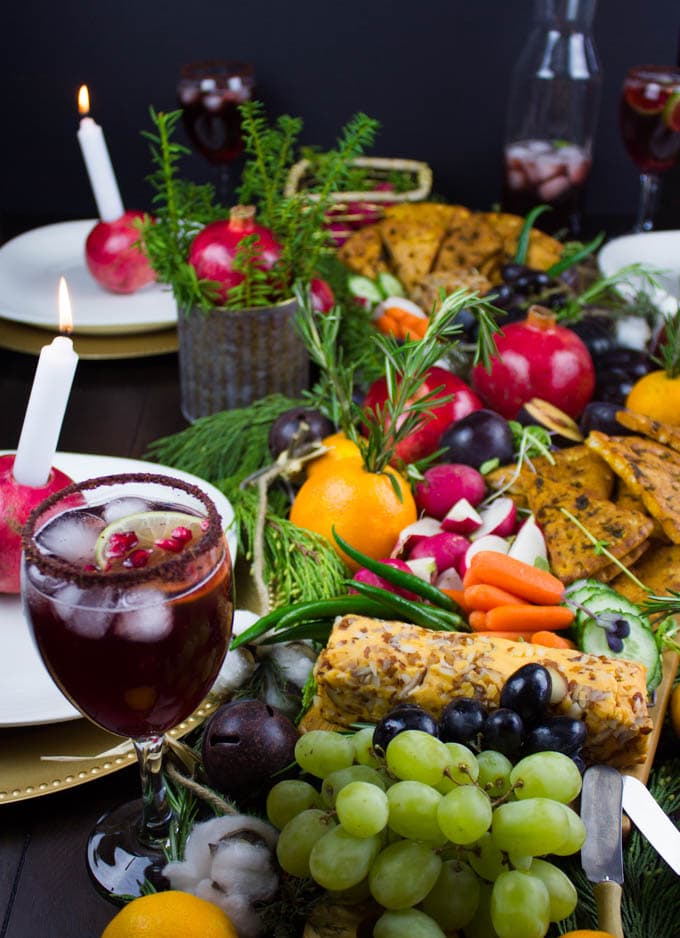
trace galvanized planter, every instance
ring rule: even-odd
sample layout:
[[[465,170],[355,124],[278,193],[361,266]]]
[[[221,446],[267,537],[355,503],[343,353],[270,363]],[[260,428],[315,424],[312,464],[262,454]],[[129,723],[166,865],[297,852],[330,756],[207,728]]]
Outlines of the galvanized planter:
[[[195,308],[178,312],[178,333],[182,413],[190,421],[222,410],[244,407],[269,394],[276,393],[297,397],[309,384],[309,359],[305,348],[293,324],[298,302],[293,298],[270,307],[256,307],[233,311],[221,309],[206,311]]]

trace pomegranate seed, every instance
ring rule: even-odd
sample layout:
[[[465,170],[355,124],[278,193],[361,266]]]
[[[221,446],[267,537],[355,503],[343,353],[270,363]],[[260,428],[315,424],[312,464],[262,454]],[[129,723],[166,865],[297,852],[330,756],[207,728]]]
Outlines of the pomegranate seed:
[[[154,542],[156,547],[163,550],[174,553],[180,553],[185,545],[173,537],[161,539]]]
[[[107,545],[107,556],[114,558],[122,557],[130,550],[136,546],[138,542],[138,538],[134,531],[129,531],[112,534]]]
[[[123,562],[123,565],[127,567],[131,567],[136,569],[145,567],[147,565],[152,552],[149,550],[142,549],[132,550],[132,553],[127,556]]]
[[[171,538],[179,542],[183,545],[185,545],[192,540],[193,536],[191,530],[185,526],[177,526],[171,533]]]
[[[83,569],[87,572],[94,572],[98,570],[98,569],[95,565],[91,563],[86,563]]]

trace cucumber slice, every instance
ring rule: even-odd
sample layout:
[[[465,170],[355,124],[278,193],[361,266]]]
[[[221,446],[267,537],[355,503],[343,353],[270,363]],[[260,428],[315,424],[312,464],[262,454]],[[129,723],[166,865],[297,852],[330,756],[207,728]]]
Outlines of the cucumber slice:
[[[638,607],[612,589],[605,588],[598,591],[592,591],[590,595],[579,601],[581,605],[593,614],[606,611],[619,613],[626,617],[630,615],[645,619]],[[580,610],[576,610],[578,616],[588,618],[586,614]]]
[[[625,617],[630,627],[630,633],[623,641],[622,651],[615,652],[608,646],[606,630],[591,620],[584,624],[581,637],[580,646],[584,652],[591,654],[636,661],[646,666],[647,674],[647,685],[649,690],[658,683],[658,672],[660,672],[660,652],[655,638],[647,623],[640,617],[626,615]]]
[[[393,296],[406,297],[407,294],[403,285],[395,276],[385,271],[381,271],[377,277],[377,285],[384,299]]]
[[[357,274],[349,277],[347,283],[348,289],[352,295],[361,299],[366,300],[374,304],[381,302],[383,296],[378,286],[374,281],[367,277]]]

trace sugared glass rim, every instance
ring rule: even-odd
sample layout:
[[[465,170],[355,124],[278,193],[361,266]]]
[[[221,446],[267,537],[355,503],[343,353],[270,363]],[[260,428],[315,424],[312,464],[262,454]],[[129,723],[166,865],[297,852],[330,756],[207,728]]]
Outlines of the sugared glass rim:
[[[224,82],[231,78],[239,77],[247,86],[252,86],[255,81],[255,70],[252,64],[241,60],[231,59],[206,59],[184,64],[180,68],[180,82],[193,83],[209,78],[215,79],[217,89],[223,88],[220,82]]]
[[[154,580],[173,582],[186,578],[186,565],[217,546],[223,534],[221,517],[212,500],[197,485],[175,477],[149,473],[122,473],[92,478],[81,482],[75,482],[57,492],[53,493],[32,511],[22,530],[22,548],[26,562],[37,567],[41,573],[75,583],[81,588],[103,585],[121,587],[130,586]],[[149,484],[162,485],[169,489],[178,489],[195,498],[205,508],[208,524],[199,540],[185,548],[182,552],[152,567],[111,573],[101,570],[82,570],[62,558],[42,553],[35,543],[36,526],[43,516],[62,501],[80,493],[109,486],[119,486],[129,484],[145,485]],[[65,506],[65,510],[82,506],[74,504]],[[51,520],[58,515],[52,515],[47,521]]]

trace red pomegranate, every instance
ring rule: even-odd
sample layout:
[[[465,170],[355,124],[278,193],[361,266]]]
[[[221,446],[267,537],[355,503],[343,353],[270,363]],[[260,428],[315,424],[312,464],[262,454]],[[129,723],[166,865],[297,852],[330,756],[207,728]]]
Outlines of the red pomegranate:
[[[281,248],[270,230],[256,223],[254,206],[239,206],[231,208],[229,220],[215,221],[205,226],[193,240],[189,253],[189,262],[195,269],[199,279],[214,281],[220,285],[217,300],[222,303],[226,301],[229,291],[244,280],[244,273],[234,268],[234,263],[238,255],[241,242],[245,237],[255,234],[258,236],[253,264],[263,271],[270,271],[281,258]]]
[[[155,274],[139,242],[141,236],[137,223],[146,217],[143,212],[130,210],[125,212],[121,217],[111,222],[99,221],[90,232],[86,241],[85,252],[86,265],[94,279],[106,289],[116,293],[129,294],[155,280]]]
[[[581,339],[572,331],[557,324],[555,313],[541,306],[532,306],[529,310],[526,320],[503,327],[503,334],[495,339],[500,357],[492,359],[490,373],[480,364],[472,371],[472,385],[488,406],[509,420],[515,418],[523,405],[532,398],[539,398],[549,402],[573,418],[578,417],[592,397],[595,384],[595,372],[590,354]]]
[[[424,415],[419,425],[399,443],[396,449],[396,458],[406,463],[412,463],[429,455],[437,450],[443,432],[452,423],[483,407],[482,402],[464,381],[454,374],[438,366],[434,366],[428,370],[426,378],[413,400],[419,399],[426,394],[440,388],[437,396],[453,395],[451,399],[439,405],[432,405],[431,416]],[[385,378],[380,378],[371,385],[362,405],[364,411],[382,409],[387,399],[387,383]],[[408,411],[405,412],[398,422],[403,422]]]

